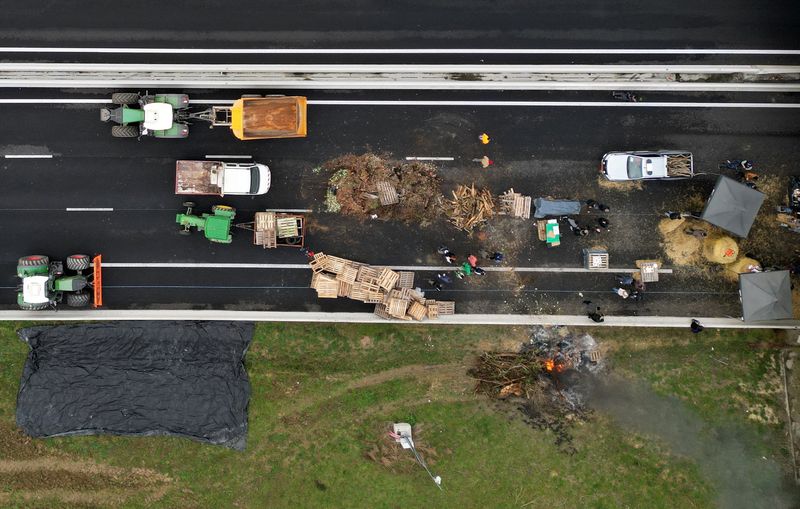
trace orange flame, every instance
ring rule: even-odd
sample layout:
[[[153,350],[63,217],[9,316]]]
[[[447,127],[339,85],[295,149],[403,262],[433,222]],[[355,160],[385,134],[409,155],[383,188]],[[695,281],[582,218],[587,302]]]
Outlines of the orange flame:
[[[554,359],[547,359],[545,362],[545,368],[548,372],[552,372],[553,371],[555,367],[555,363]]]

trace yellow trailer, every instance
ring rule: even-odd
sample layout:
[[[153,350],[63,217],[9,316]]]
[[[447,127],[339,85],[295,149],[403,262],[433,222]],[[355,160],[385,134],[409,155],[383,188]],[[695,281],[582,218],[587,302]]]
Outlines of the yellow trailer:
[[[236,137],[241,140],[306,137],[307,133],[307,98],[300,96],[244,96],[229,106],[212,106],[212,126],[228,126]]]

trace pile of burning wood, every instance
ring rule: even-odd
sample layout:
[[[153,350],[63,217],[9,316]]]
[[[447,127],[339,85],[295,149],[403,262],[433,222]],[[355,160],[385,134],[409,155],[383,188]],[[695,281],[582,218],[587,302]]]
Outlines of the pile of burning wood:
[[[321,252],[315,254],[309,264],[313,272],[311,285],[317,292],[318,298],[332,298],[345,297],[364,302],[375,304],[375,314],[386,319],[416,320],[435,319],[442,315],[454,314],[456,304],[451,301],[438,301],[425,298],[423,294],[413,289],[414,283],[414,272],[396,271],[383,267],[375,267],[362,263],[334,256],[330,256]]]
[[[452,192],[453,200],[446,200],[444,208],[450,222],[458,228],[468,232],[482,224],[495,215],[495,202],[492,193],[486,189],[477,190],[473,184],[469,186],[460,185]]]

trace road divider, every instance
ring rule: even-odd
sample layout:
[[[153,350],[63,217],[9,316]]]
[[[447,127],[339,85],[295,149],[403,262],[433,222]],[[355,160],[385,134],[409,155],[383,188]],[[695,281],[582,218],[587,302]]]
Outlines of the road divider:
[[[455,157],[440,157],[430,156],[432,157],[424,156],[406,156],[404,160],[411,161],[454,161]]]
[[[28,312],[22,311],[0,311],[0,321],[93,321],[124,320],[129,321],[152,320],[202,320],[225,321],[280,322],[363,323],[374,323],[412,326],[422,324],[426,326],[455,325],[516,325],[520,326],[543,325],[588,326],[594,327],[689,328],[691,317],[657,316],[617,316],[605,315],[604,323],[595,323],[583,315],[523,315],[501,314],[464,314],[444,315],[435,320],[421,322],[398,320],[388,321],[370,313],[296,312],[263,311],[197,310],[176,309],[170,310],[123,310],[99,309],[80,311],[69,310]],[[696,317],[708,329],[750,329],[761,328],[784,329],[800,329],[800,321],[790,320],[746,323],[739,319],[730,318]]]
[[[103,262],[103,268],[159,268],[182,269],[198,269],[202,268],[215,269],[295,269],[310,270],[308,263],[294,264],[242,263],[220,263],[184,262]],[[603,273],[626,274],[639,271],[638,267],[628,268],[588,269],[581,267],[504,267],[484,267],[485,272],[510,272],[531,273],[535,272],[548,273]],[[445,266],[401,265],[376,265],[376,267],[384,267],[400,271],[421,271],[434,272],[455,271],[459,268],[451,265]],[[673,270],[669,268],[659,268],[659,274],[672,274]]]
[[[252,159],[252,156],[248,155],[205,155],[206,160],[207,159]]]
[[[77,207],[69,207],[65,209],[68,212],[113,212],[115,208],[107,208]],[[105,263],[104,266],[105,268]]]
[[[52,159],[54,156],[51,154],[35,154],[27,155],[11,154],[7,154],[2,156],[6,159]]]

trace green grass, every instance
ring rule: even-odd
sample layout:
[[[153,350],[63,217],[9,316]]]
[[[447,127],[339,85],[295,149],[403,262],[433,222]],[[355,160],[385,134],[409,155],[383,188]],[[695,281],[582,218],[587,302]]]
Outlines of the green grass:
[[[139,497],[129,498],[125,507],[387,507],[523,507],[529,508],[620,507],[712,507],[715,494],[693,463],[669,455],[652,442],[623,432],[602,418],[575,428],[576,455],[559,453],[551,433],[537,430],[489,406],[483,399],[472,394],[469,381],[462,376],[466,360],[478,349],[491,347],[510,337],[524,338],[524,331],[495,327],[468,327],[369,325],[260,324],[246,360],[252,387],[247,450],[241,453],[177,438],[69,437],[40,441],[53,451],[122,467],[145,467],[171,476],[171,488],[156,503]],[[433,471],[443,477],[444,492],[439,492],[420,467],[397,471],[366,458],[367,450],[380,441],[386,425],[401,419],[419,425],[421,443],[435,451],[430,458]],[[714,403],[724,398],[680,386],[676,370],[685,352],[659,348],[648,361],[654,370],[641,367],[644,353],[620,346],[613,360],[618,367],[653,382],[662,392],[689,390],[688,398],[708,415],[715,415]],[[7,425],[13,422],[14,400],[27,347],[15,337],[16,324],[0,324],[0,392],[0,419]],[[725,380],[758,379],[759,369],[769,371],[769,364],[747,363],[747,370],[731,370]],[[431,371],[397,368],[430,365],[451,366]],[[714,351],[732,360],[736,339],[731,339],[730,350]],[[689,386],[701,383],[702,376],[685,378]]]

